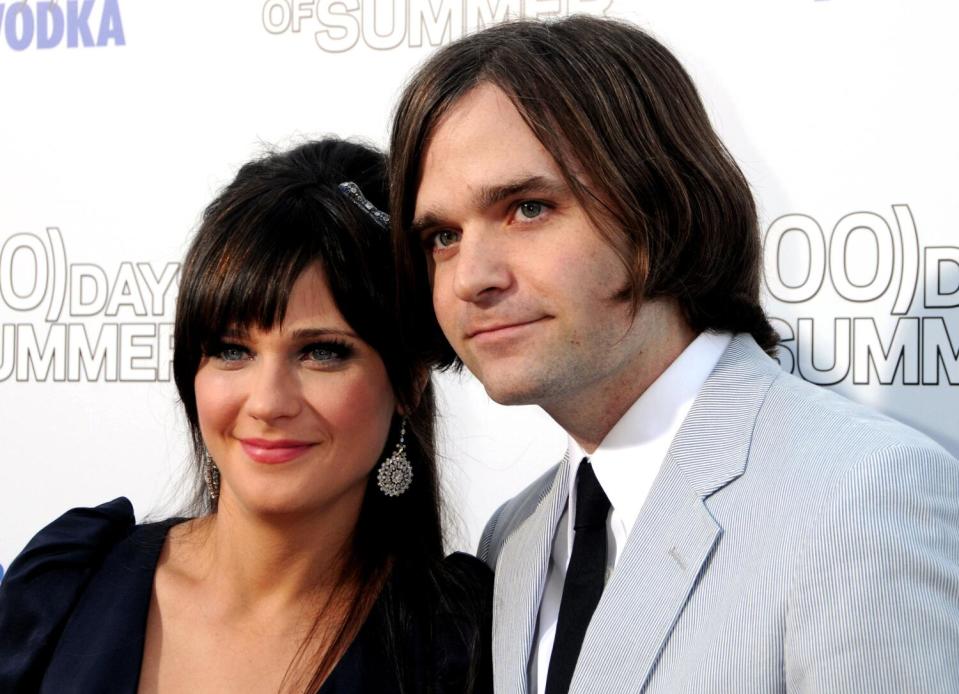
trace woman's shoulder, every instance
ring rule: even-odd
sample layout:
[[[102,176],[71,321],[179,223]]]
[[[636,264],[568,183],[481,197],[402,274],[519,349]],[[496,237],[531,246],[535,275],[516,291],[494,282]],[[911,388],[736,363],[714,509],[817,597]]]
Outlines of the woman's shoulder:
[[[493,573],[487,564],[473,555],[463,552],[454,552],[446,557],[442,562],[445,568],[451,572],[483,582],[492,581]]]
[[[42,676],[42,668],[56,643],[57,637],[85,585],[115,547],[133,534],[137,528],[131,503],[125,498],[119,498],[93,508],[75,508],[65,513],[36,534],[9,567],[0,585],[0,691],[28,689],[34,677]]]
[[[466,593],[475,600],[485,601],[486,596],[491,600],[493,585],[493,572],[484,562],[472,555],[461,552],[456,552],[446,557],[442,562],[441,582],[440,588],[458,593]]]
[[[482,561],[468,554],[457,552],[426,566],[406,566],[400,571],[395,571],[390,583],[390,589],[408,607],[419,614],[419,618],[432,622],[449,620],[458,621],[480,618],[491,609],[493,588],[493,573]]]
[[[483,580],[492,578],[493,572],[485,562],[473,555],[465,552],[454,552],[446,557],[442,563],[451,570],[458,571],[475,576]]]
[[[454,553],[443,560],[442,569],[437,578],[438,598],[433,603],[433,614],[434,624],[442,631],[446,628],[479,641],[487,640],[490,633],[493,598],[493,573],[485,563],[473,556],[463,553]]]
[[[491,630],[493,595],[493,573],[485,563],[473,556],[463,553],[455,553],[443,559],[439,590],[441,596],[433,617],[432,646],[436,690],[440,692],[473,692],[477,694],[491,692]]]
[[[128,499],[121,497],[93,508],[76,508],[69,510],[38,532],[11,564],[4,577],[2,585],[5,591],[22,583],[34,585],[46,575],[55,574],[60,581],[72,572],[83,573],[98,562],[114,545],[128,535],[136,525],[132,506]]]

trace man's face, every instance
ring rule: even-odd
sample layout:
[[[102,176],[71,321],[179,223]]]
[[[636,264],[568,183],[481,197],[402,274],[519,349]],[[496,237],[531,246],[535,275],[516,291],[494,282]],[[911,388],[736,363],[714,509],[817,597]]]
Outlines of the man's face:
[[[438,321],[451,345],[494,400],[504,404],[539,404],[549,411],[550,405],[613,388],[639,357],[643,344],[640,316],[634,317],[629,303],[612,298],[627,284],[626,270],[608,243],[602,238],[564,180],[554,158],[535,137],[505,93],[493,85],[481,84],[459,100],[434,130],[424,157],[412,229],[421,239],[431,268],[434,306]]]

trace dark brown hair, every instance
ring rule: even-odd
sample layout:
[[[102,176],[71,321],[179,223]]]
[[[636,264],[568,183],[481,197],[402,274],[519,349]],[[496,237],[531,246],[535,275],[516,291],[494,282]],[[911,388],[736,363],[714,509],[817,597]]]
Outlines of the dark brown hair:
[[[407,452],[414,469],[413,483],[405,494],[391,499],[379,492],[371,474],[341,583],[359,586],[355,594],[344,597],[350,606],[328,649],[312,666],[313,676],[307,691],[315,691],[360,628],[377,597],[385,605],[379,616],[387,621],[386,636],[397,640],[388,650],[402,688],[409,655],[403,652],[402,625],[436,604],[436,596],[429,592],[441,576],[451,583],[443,562],[443,539],[434,447],[434,401],[425,359],[402,340],[406,293],[396,279],[388,233],[337,188],[339,182],[354,181],[373,204],[383,209],[387,201],[385,161],[382,153],[355,143],[326,138],[247,163],[206,210],[183,265],[175,318],[173,374],[192,434],[197,486],[193,511],[199,514],[217,511],[204,492],[200,472],[205,449],[199,426],[194,380],[203,356],[216,350],[224,333],[231,328],[253,326],[266,330],[282,322],[293,285],[304,270],[317,263],[322,267],[334,301],[351,328],[382,357],[394,393],[408,418]],[[393,590],[398,580],[405,586],[415,586],[419,594]],[[394,422],[386,447],[395,445],[399,422]],[[313,652],[307,640],[297,656],[309,659]]]
[[[674,56],[652,37],[626,22],[583,16],[550,21],[520,20],[501,24],[466,37],[440,50],[417,72],[401,96],[392,125],[390,176],[396,252],[403,272],[417,276],[419,301],[428,302],[429,289],[424,254],[408,232],[414,213],[423,157],[434,129],[459,99],[482,82],[497,86],[509,97],[534,134],[554,157],[568,185],[626,267],[630,282],[620,295],[637,307],[643,299],[674,297],[688,323],[695,331],[714,330],[749,333],[770,353],[779,340],[760,306],[761,248],[754,201],[745,177],[711,126],[694,84]],[[440,363],[451,364],[456,358],[429,312],[423,312],[417,330],[433,339]]]

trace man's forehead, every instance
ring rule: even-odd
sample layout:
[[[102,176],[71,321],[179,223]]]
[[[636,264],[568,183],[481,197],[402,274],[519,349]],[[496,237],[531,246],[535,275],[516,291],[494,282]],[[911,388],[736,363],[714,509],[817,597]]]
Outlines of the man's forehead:
[[[549,189],[554,193],[566,187],[560,168],[552,155],[536,137],[507,95],[497,87],[487,84],[478,86],[459,99],[437,123],[424,147],[416,193],[416,214],[421,214],[424,208],[451,202],[476,204],[484,207],[500,198],[505,190]]]
[[[482,159],[483,155],[491,153],[504,138],[538,141],[511,100],[501,88],[488,83],[482,83],[467,92],[452,103],[433,125],[423,147],[420,165],[420,181],[434,169],[443,167],[447,159],[456,158],[459,166],[465,160]],[[492,128],[500,138],[489,138]]]
[[[456,98],[432,126],[430,140],[435,140],[438,134],[442,132],[449,137],[459,134],[461,128],[470,128],[476,120],[490,116],[499,120],[508,120],[522,117],[512,99],[502,88],[488,81],[483,81]]]

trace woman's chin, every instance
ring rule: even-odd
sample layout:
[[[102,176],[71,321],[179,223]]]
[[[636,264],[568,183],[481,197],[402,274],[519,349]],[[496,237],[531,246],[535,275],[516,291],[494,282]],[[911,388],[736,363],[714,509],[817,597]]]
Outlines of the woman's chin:
[[[288,523],[297,519],[327,518],[331,515],[355,515],[361,505],[366,482],[365,480],[347,490],[339,490],[321,494],[304,494],[304,484],[276,484],[275,479],[273,484],[246,490],[239,494],[225,494],[221,496],[219,511],[236,510],[245,515],[257,517],[265,521]]]

